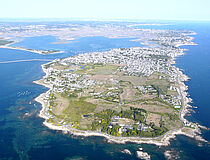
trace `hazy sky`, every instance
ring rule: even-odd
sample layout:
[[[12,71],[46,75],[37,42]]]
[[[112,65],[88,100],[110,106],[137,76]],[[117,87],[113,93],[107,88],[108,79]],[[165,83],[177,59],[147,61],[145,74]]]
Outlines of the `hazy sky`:
[[[1,0],[0,11],[0,18],[67,18],[100,19],[155,19],[178,20],[210,20],[210,0]]]

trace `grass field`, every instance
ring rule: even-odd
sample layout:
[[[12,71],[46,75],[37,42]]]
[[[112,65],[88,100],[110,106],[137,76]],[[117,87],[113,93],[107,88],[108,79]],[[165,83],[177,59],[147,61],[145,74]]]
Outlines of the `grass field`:
[[[95,111],[96,105],[89,102],[86,102],[84,98],[70,98],[62,96],[59,94],[55,94],[56,99],[54,103],[55,103],[55,105],[52,110],[53,114],[55,114],[57,119],[63,118],[68,121],[74,122],[78,122],[82,119],[83,115],[87,115]]]
[[[77,70],[81,68],[81,66],[75,65],[66,66],[58,64],[52,67],[55,69],[62,70]]]
[[[109,65],[93,64],[89,64],[84,67],[84,68],[74,71],[74,73],[83,74],[98,75],[109,75],[113,73],[111,72],[117,71],[115,70],[119,67],[116,65]]]
[[[118,79],[118,80],[131,82],[133,86],[134,85],[136,86],[141,85],[145,85],[146,83],[147,78],[145,77],[130,76],[120,76]]]
[[[70,99],[69,102],[69,106],[64,110],[63,114],[64,114],[69,117],[72,121],[77,122],[79,122],[82,117],[82,115],[87,115],[93,112],[94,112],[94,111],[96,107],[97,106],[93,104],[85,101],[81,99]]]

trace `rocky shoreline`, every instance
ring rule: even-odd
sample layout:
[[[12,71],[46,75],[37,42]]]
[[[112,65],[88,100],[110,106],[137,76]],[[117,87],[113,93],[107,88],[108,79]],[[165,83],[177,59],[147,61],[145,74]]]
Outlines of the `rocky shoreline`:
[[[153,138],[135,137],[117,137],[106,134],[105,133],[88,131],[84,131],[68,127],[62,126],[56,126],[52,124],[47,122],[47,116],[45,116],[45,108],[47,107],[47,103],[44,100],[45,95],[51,90],[51,87],[45,84],[40,81],[33,82],[44,86],[50,88],[47,92],[42,94],[38,97],[35,100],[40,103],[41,103],[42,107],[41,112],[40,110],[39,116],[46,120],[42,123],[49,128],[55,130],[59,130],[66,134],[67,133],[72,134],[78,136],[86,136],[84,137],[93,136],[99,136],[104,137],[111,143],[118,143],[123,144],[127,142],[139,143],[139,144],[143,143],[150,144],[154,144],[160,146],[165,146],[170,144],[170,140],[174,138],[175,138],[176,135],[185,135],[189,137],[194,138],[197,140],[207,142],[207,141],[202,138],[199,134],[201,134],[200,130],[200,126],[196,124],[193,124],[195,128],[192,128],[188,127],[184,124],[189,123],[184,117],[191,107],[189,104],[191,101],[191,99],[187,97],[188,93],[186,91],[188,87],[184,84],[184,81],[187,81],[189,78],[185,75],[178,69],[177,69],[180,75],[179,82],[180,91],[182,96],[183,101],[183,105],[181,110],[180,113],[180,119],[183,123],[183,127],[179,129],[173,130],[168,131],[168,132],[161,136]],[[45,68],[44,69],[44,65],[42,65],[42,68],[46,75],[45,76],[49,74]],[[171,61],[172,65],[174,61]]]

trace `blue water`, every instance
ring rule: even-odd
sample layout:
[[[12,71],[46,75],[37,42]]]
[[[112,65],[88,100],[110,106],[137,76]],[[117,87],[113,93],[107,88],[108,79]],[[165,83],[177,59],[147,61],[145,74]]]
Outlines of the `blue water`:
[[[102,51],[106,51],[109,50],[113,48],[119,48],[123,46],[124,48],[128,48],[138,46],[142,46],[139,42],[131,41],[133,39],[129,38],[125,38],[121,39],[120,38],[112,39],[100,36],[92,37],[84,37],[76,39],[72,41],[67,41],[70,43],[62,44],[52,44],[55,42],[59,42],[55,36],[41,36],[39,37],[28,37],[23,40],[23,41],[10,45],[12,46],[16,46],[26,48],[34,49],[51,50],[59,50],[69,52],[77,52],[75,53],[82,52]]]
[[[152,156],[152,159],[164,159],[164,151],[169,150],[173,151],[175,155],[182,157],[180,159],[209,159],[210,155],[210,149],[208,144],[204,143],[200,143],[192,139],[185,136],[178,136],[172,141],[169,147],[159,147],[152,145],[127,143],[126,145],[113,144],[107,143],[107,140],[101,137],[90,137],[86,138],[69,135],[64,135],[59,131],[52,131],[42,125],[43,120],[38,117],[37,115],[41,108],[40,104],[32,100],[41,93],[47,91],[47,88],[32,83],[33,80],[40,79],[44,74],[41,69],[40,65],[47,62],[22,62],[16,63],[0,64],[0,153],[0,159],[33,159],[31,160],[48,159],[56,160],[79,159],[136,159],[136,150],[141,147]],[[185,70],[184,71],[191,79],[186,83],[189,87],[189,92],[190,96],[193,100],[193,105],[198,107],[189,119],[200,123],[210,128],[210,105],[208,104],[210,87],[209,85],[210,73],[210,24],[206,23],[180,23],[182,24],[172,26],[176,29],[183,28],[189,30],[193,30],[199,33],[195,36],[195,42],[199,44],[198,46],[183,46],[183,48],[188,48],[187,54],[177,59],[177,66]],[[0,61],[5,61],[27,59],[51,59],[64,57],[74,55],[79,47],[82,52],[88,51],[101,50],[106,50],[106,45],[110,48],[117,46],[120,47],[128,47],[136,44],[134,43],[127,45],[128,39],[120,40],[116,40],[99,37],[92,37],[88,40],[83,40],[76,42],[75,48],[67,49],[64,54],[46,55],[40,55],[30,52],[6,49],[0,49]],[[54,37],[46,37],[44,44],[41,37],[35,38],[32,37],[24,40],[20,46],[31,47],[35,47],[34,49],[65,49],[65,45],[71,45],[71,43],[55,47],[50,43],[57,39]],[[133,153],[131,156],[121,153],[121,150],[128,148]],[[206,139],[210,141],[210,133],[204,131],[203,134]],[[42,47],[42,43],[44,48],[36,48],[35,44],[29,46],[34,39],[38,45],[37,47]],[[90,40],[90,44],[96,44],[91,46],[86,44]],[[30,116],[25,116],[25,113],[30,113]],[[95,46],[104,46],[102,47],[94,47]]]

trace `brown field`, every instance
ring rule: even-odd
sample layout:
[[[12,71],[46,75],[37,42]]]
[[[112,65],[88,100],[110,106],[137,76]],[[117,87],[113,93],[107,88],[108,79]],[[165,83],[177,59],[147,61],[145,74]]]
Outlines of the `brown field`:
[[[134,124],[134,120],[133,120],[126,118],[124,119],[120,119],[118,120],[118,124],[126,124],[133,125]]]
[[[162,119],[164,122],[166,127],[170,130],[176,129],[182,127],[182,123],[181,123],[180,119],[175,120],[171,120],[171,119],[164,115]]]
[[[151,103],[155,105],[159,105],[165,107],[170,107],[166,104],[158,101],[150,100],[149,99],[145,102],[147,103]]]
[[[68,66],[60,65],[56,65],[52,67],[55,69],[62,70],[68,69],[69,70],[76,70],[80,69],[80,66],[74,65]]]
[[[164,86],[168,86],[169,84],[170,83],[166,80],[164,79],[158,80],[156,79],[152,79],[147,81],[147,85],[151,85]]]
[[[114,71],[115,73],[118,67],[117,65],[103,65],[101,66],[94,66],[94,68],[87,71],[89,74],[102,75],[112,75]]]
[[[142,77],[132,76],[122,76],[118,78],[119,82],[120,80],[125,81],[131,82],[133,85],[139,86],[137,85],[144,85],[146,82],[146,77]]]
[[[138,99],[152,99],[156,97],[156,95],[143,94],[139,96],[141,97]]]
[[[109,81],[111,79],[115,79],[119,76],[113,75],[94,75],[89,78],[89,79],[103,81]]]
[[[161,115],[152,113],[148,113],[148,115],[146,121],[149,125],[150,122],[153,122],[156,126],[160,127],[160,125]]]
[[[91,124],[94,119],[95,118],[89,117],[91,118],[87,117],[89,118],[82,118],[79,123],[79,129],[85,130],[90,129],[87,127],[91,126]]]
[[[130,88],[133,86],[129,86],[125,88],[123,88],[123,92],[120,96],[121,99],[124,100],[128,100],[132,101],[136,100],[135,95],[136,97],[136,93],[138,93],[138,90],[134,88]]]
[[[148,80],[151,80],[158,79],[158,75],[154,73],[148,77]]]
[[[107,90],[107,87],[104,85],[98,85],[96,86],[92,86],[94,87],[90,88],[96,92],[94,93],[103,92]]]
[[[56,100],[55,101],[56,107],[53,107],[53,108],[52,112],[56,115],[61,115],[63,111],[67,108],[69,104],[69,100],[65,98],[64,98],[59,94],[54,95],[56,96]]]
[[[159,76],[166,76],[166,77],[168,76],[162,73],[155,72],[147,78],[150,80],[153,79],[159,79]]]
[[[97,113],[107,109],[111,109],[120,111],[120,109],[118,108],[114,108],[114,107],[116,104],[112,102],[108,102],[104,100],[100,99],[99,99],[90,98],[86,99],[86,101],[96,105],[97,106],[95,110],[95,113]]]
[[[107,65],[87,64],[89,65],[85,65],[85,67],[83,69],[74,71],[73,73],[83,74],[98,75],[113,75],[113,73],[117,72],[117,68],[119,67],[118,65],[114,65],[110,64],[111,65]]]
[[[140,104],[137,105],[131,104],[129,105],[136,108],[139,108],[144,109],[150,112],[165,113],[173,113],[173,109],[172,108],[168,108],[163,106],[155,105]]]

